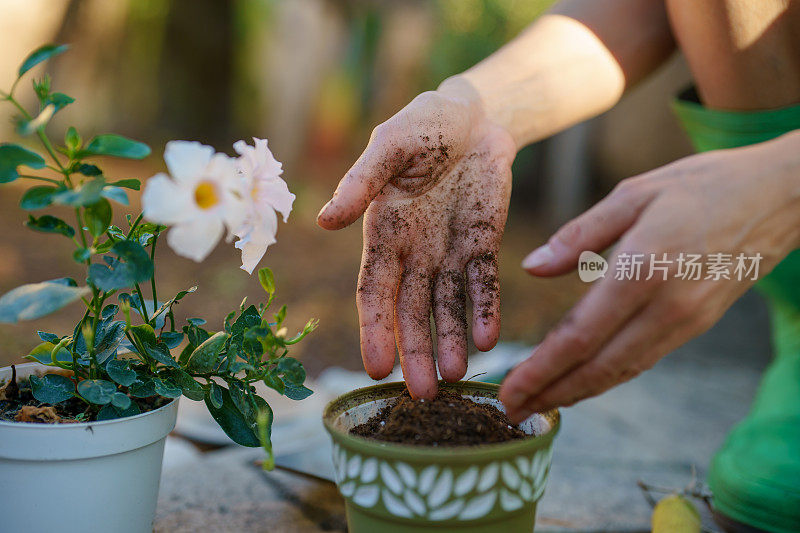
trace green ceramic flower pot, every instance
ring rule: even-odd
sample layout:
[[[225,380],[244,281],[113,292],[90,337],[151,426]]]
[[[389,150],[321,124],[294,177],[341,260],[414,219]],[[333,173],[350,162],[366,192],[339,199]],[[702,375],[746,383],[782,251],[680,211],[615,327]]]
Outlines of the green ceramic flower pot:
[[[325,427],[333,439],[333,459],[337,484],[345,500],[350,533],[436,532],[453,531],[470,533],[502,531],[506,533],[533,531],[536,505],[544,491],[552,453],[553,439],[559,428],[559,414],[557,410],[534,415],[520,426],[531,438],[496,444],[453,448],[382,443],[349,434],[349,429],[367,420],[403,391],[405,386],[403,382],[378,385],[359,389],[339,397],[327,406],[323,415]],[[466,381],[452,384],[441,382],[440,387],[477,401],[501,405],[497,399],[499,385]]]

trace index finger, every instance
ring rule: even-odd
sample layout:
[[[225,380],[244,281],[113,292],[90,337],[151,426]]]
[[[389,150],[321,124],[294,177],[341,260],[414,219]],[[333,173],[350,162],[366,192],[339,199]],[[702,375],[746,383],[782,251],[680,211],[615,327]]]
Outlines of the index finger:
[[[601,347],[645,304],[651,291],[652,284],[645,281],[621,281],[611,278],[604,278],[591,290],[546,337],[531,356],[512,370],[502,384],[499,397],[509,410],[517,410],[538,394],[548,385],[579,365],[593,358]]]
[[[403,169],[407,159],[406,150],[388,133],[385,126],[381,125],[374,129],[369,142],[363,153],[339,183],[332,197],[319,212],[317,219],[318,225],[329,230],[341,229],[351,224],[361,216],[372,201],[389,181]]]

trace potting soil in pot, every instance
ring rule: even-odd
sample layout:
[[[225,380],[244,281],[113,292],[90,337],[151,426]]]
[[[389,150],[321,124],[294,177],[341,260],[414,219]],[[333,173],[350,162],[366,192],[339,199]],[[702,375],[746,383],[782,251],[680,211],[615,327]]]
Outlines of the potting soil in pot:
[[[525,433],[510,422],[506,415],[494,406],[489,404],[478,403],[448,391],[440,391],[434,400],[413,400],[406,390],[395,402],[385,407],[364,423],[353,427],[349,433],[359,436],[387,442],[428,446],[465,446],[502,442],[527,437]]]

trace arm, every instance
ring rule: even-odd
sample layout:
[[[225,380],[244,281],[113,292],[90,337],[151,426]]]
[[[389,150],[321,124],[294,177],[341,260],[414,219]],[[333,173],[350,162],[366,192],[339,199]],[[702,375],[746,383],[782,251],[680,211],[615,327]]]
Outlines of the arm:
[[[558,4],[554,10],[544,15],[512,41],[488,58],[462,74],[445,81],[442,89],[460,81],[470,84],[480,97],[490,119],[508,130],[519,147],[549,136],[577,123],[597,115],[613,107],[627,89],[656,69],[675,49],[663,0],[570,0]]]
[[[343,228],[364,215],[364,243],[356,302],[360,317],[362,359],[369,376],[379,380],[392,371],[396,344],[408,389],[416,397],[434,397],[437,385],[429,315],[435,316],[439,373],[448,381],[460,380],[466,372],[467,342],[466,296],[473,301],[472,334],[477,349],[489,350],[496,344],[500,329],[498,258],[511,189],[511,165],[518,147],[607,109],[618,99],[626,84],[651,71],[672,46],[660,0],[572,0],[561,7],[563,14],[549,14],[532,25],[521,37],[473,69],[442,84],[438,90],[420,94],[409,105],[374,130],[365,151],[341,181],[334,194],[318,215],[318,225],[331,230]]]
[[[522,420],[533,412],[568,405],[603,392],[653,366],[664,355],[710,328],[755,281],[751,276],[736,277],[731,266],[730,279],[692,279],[683,279],[676,274],[679,254],[728,254],[734,260],[740,254],[750,257],[761,254],[757,277],[763,277],[794,249],[800,247],[800,129],[771,141],[743,148],[708,152],[686,158],[623,182],[599,204],[566,225],[522,263],[533,276],[561,275],[574,269],[582,250],[600,251],[618,241],[609,261],[609,270],[537,348],[532,356],[514,369],[503,383],[500,395],[512,420]],[[640,279],[615,279],[615,260],[622,254],[642,254],[645,259]],[[647,281],[649,258],[663,259],[664,255],[672,261],[666,274],[659,273]]]

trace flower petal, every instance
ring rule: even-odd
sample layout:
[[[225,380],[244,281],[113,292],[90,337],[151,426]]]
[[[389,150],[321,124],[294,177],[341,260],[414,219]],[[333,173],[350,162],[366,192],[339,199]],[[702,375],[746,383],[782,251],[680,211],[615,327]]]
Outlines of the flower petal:
[[[221,220],[214,216],[198,216],[191,220],[185,221],[175,226],[168,232],[167,239],[168,244],[177,254],[199,262],[206,258],[221,238],[223,231],[223,225]]]
[[[266,217],[259,218],[255,223],[242,228],[237,234],[240,238],[234,245],[238,249],[242,250],[242,264],[241,268],[251,274],[266,252],[268,246],[276,242],[275,236],[277,229],[277,218],[274,212],[270,209],[271,216],[265,212]]]
[[[177,182],[192,182],[204,176],[206,168],[214,155],[214,149],[195,141],[185,141],[175,140],[167,143],[165,149],[164,158],[170,173]]]
[[[160,173],[147,180],[142,197],[143,214],[146,219],[161,224],[173,224],[194,216],[194,206],[190,191],[176,183],[165,174]]]
[[[256,203],[258,204],[256,207],[259,211],[269,206],[279,212],[283,215],[283,221],[286,222],[291,211],[296,196],[290,192],[285,181],[280,178],[276,178],[272,180],[260,180],[257,184]]]

